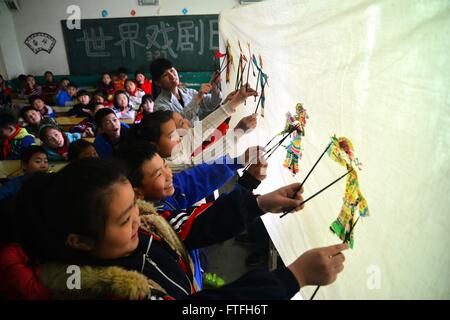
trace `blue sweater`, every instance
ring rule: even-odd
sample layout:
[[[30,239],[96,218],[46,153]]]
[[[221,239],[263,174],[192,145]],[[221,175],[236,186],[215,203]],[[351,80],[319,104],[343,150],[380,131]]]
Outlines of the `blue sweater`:
[[[241,164],[227,164],[230,163],[236,163],[237,159],[231,159],[225,155],[219,163],[207,164],[209,163],[203,163],[192,168],[181,172],[174,175],[173,180],[173,184],[175,191],[173,195],[164,199],[159,203],[155,204],[158,209],[169,210],[183,210],[189,208],[197,202],[209,195],[224,185],[234,174],[237,170],[243,167]]]
[[[68,94],[66,90],[62,89],[60,89],[56,95],[55,100],[57,106],[65,106],[65,103],[68,101],[73,101],[73,97],[72,97]]]
[[[26,176],[22,175],[14,178],[7,182],[7,183],[0,187],[0,200],[2,200],[13,196],[17,194],[22,186]]]

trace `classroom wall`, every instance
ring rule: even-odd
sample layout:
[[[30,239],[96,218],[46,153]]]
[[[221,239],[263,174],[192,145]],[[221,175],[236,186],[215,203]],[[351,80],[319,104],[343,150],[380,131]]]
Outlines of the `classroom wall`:
[[[22,60],[20,53],[19,48],[17,41],[16,33],[12,15],[5,3],[1,2],[0,3],[0,71],[3,76],[7,79],[18,75],[19,74],[24,72]]]
[[[14,32],[0,30],[1,34],[7,33],[8,38],[16,36],[16,42],[8,40],[8,43],[19,47],[15,55],[7,57],[13,65],[7,68],[10,77],[14,77],[23,72],[40,75],[47,70],[51,70],[56,74],[69,74],[69,71],[61,26],[61,21],[69,16],[66,12],[68,5],[77,4],[81,10],[81,19],[101,18],[101,13],[105,8],[109,13],[108,18],[131,17],[130,11],[134,9],[136,13],[135,17],[149,16],[182,15],[182,9],[187,8],[189,14],[218,14],[223,10],[239,6],[239,0],[209,0],[206,5],[204,0],[177,0],[159,0],[159,6],[138,6],[138,0],[115,0],[103,1],[81,0],[22,0],[20,3],[21,9],[10,14],[14,23]],[[37,32],[47,33],[56,39],[56,43],[50,54],[42,51],[37,54],[33,53],[24,43],[25,39],[31,34]]]

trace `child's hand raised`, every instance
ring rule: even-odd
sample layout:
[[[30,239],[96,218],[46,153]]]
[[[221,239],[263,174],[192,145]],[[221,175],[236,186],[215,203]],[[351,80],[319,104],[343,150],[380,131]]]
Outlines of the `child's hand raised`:
[[[238,123],[234,129],[235,131],[239,130],[244,134],[249,132],[256,128],[257,124],[257,114],[252,114],[248,116],[241,119]]]
[[[256,164],[265,161],[263,157],[263,156],[265,152],[264,148],[260,146],[253,146],[249,148],[242,154],[242,155],[238,157],[238,160],[239,164],[243,164],[245,166],[249,164],[249,163]]]
[[[303,187],[299,191],[300,183],[294,183],[278,189],[272,192],[260,196],[256,199],[261,210],[265,212],[278,213],[289,210],[294,208],[295,212],[304,208],[304,204],[301,204],[304,200],[302,195],[303,191]]]
[[[331,246],[313,249],[305,252],[287,267],[294,275],[300,287],[311,285],[327,285],[332,283],[337,279],[337,274],[343,271],[344,267],[345,255],[341,252],[348,249],[348,244],[340,244]]]
[[[231,105],[234,109],[245,101],[245,99],[251,96],[256,96],[258,95],[257,91],[250,87],[249,84],[246,84],[241,86],[238,92],[234,95],[230,101]]]
[[[264,180],[267,176],[267,170],[268,164],[263,158],[262,161],[258,161],[258,163],[257,164],[253,164],[248,168],[247,172],[256,179],[260,181]]]
[[[203,98],[204,95],[208,93],[212,90],[212,85],[209,83],[205,83],[201,84],[200,88],[195,98],[197,104],[200,103]]]

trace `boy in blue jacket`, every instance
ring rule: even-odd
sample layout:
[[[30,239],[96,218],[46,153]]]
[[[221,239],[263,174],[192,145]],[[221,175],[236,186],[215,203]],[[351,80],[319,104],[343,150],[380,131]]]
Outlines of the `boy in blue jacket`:
[[[182,238],[186,236],[195,220],[203,210],[196,210],[194,204],[226,183],[242,165],[240,163],[243,157],[250,158],[250,153],[249,149],[241,158],[231,159],[226,157],[220,158],[214,164],[203,163],[192,168],[173,175],[171,170],[157,152],[156,145],[146,141],[129,141],[120,148],[119,156],[126,164],[128,175],[138,198],[153,202],[158,211],[173,225],[175,230]],[[248,190],[254,190],[265,177],[266,163],[259,163],[250,166],[249,170],[245,171],[239,181],[240,186]],[[191,255],[196,266],[196,277],[198,284],[202,283],[198,251],[194,250]],[[204,205],[205,209],[214,202]]]
[[[21,157],[21,164],[24,175],[19,176],[15,177],[7,182],[7,183],[0,187],[0,200],[12,197],[17,194],[24,182],[26,178],[30,176],[32,173],[40,171],[41,172],[48,172],[48,161],[47,154],[44,148],[40,146],[36,145],[32,145],[23,150]]]

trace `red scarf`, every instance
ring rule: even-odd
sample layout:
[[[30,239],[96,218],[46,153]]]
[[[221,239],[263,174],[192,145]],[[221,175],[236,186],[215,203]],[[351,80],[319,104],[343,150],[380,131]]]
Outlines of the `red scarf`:
[[[127,90],[127,93],[131,95],[132,96],[136,96],[136,94],[139,89],[137,85],[136,84],[135,89],[133,92],[131,92]]]
[[[9,153],[11,149],[11,141],[17,136],[21,129],[22,128],[18,125],[17,124],[14,133],[10,136],[5,139],[3,143],[3,160],[6,160]]]

